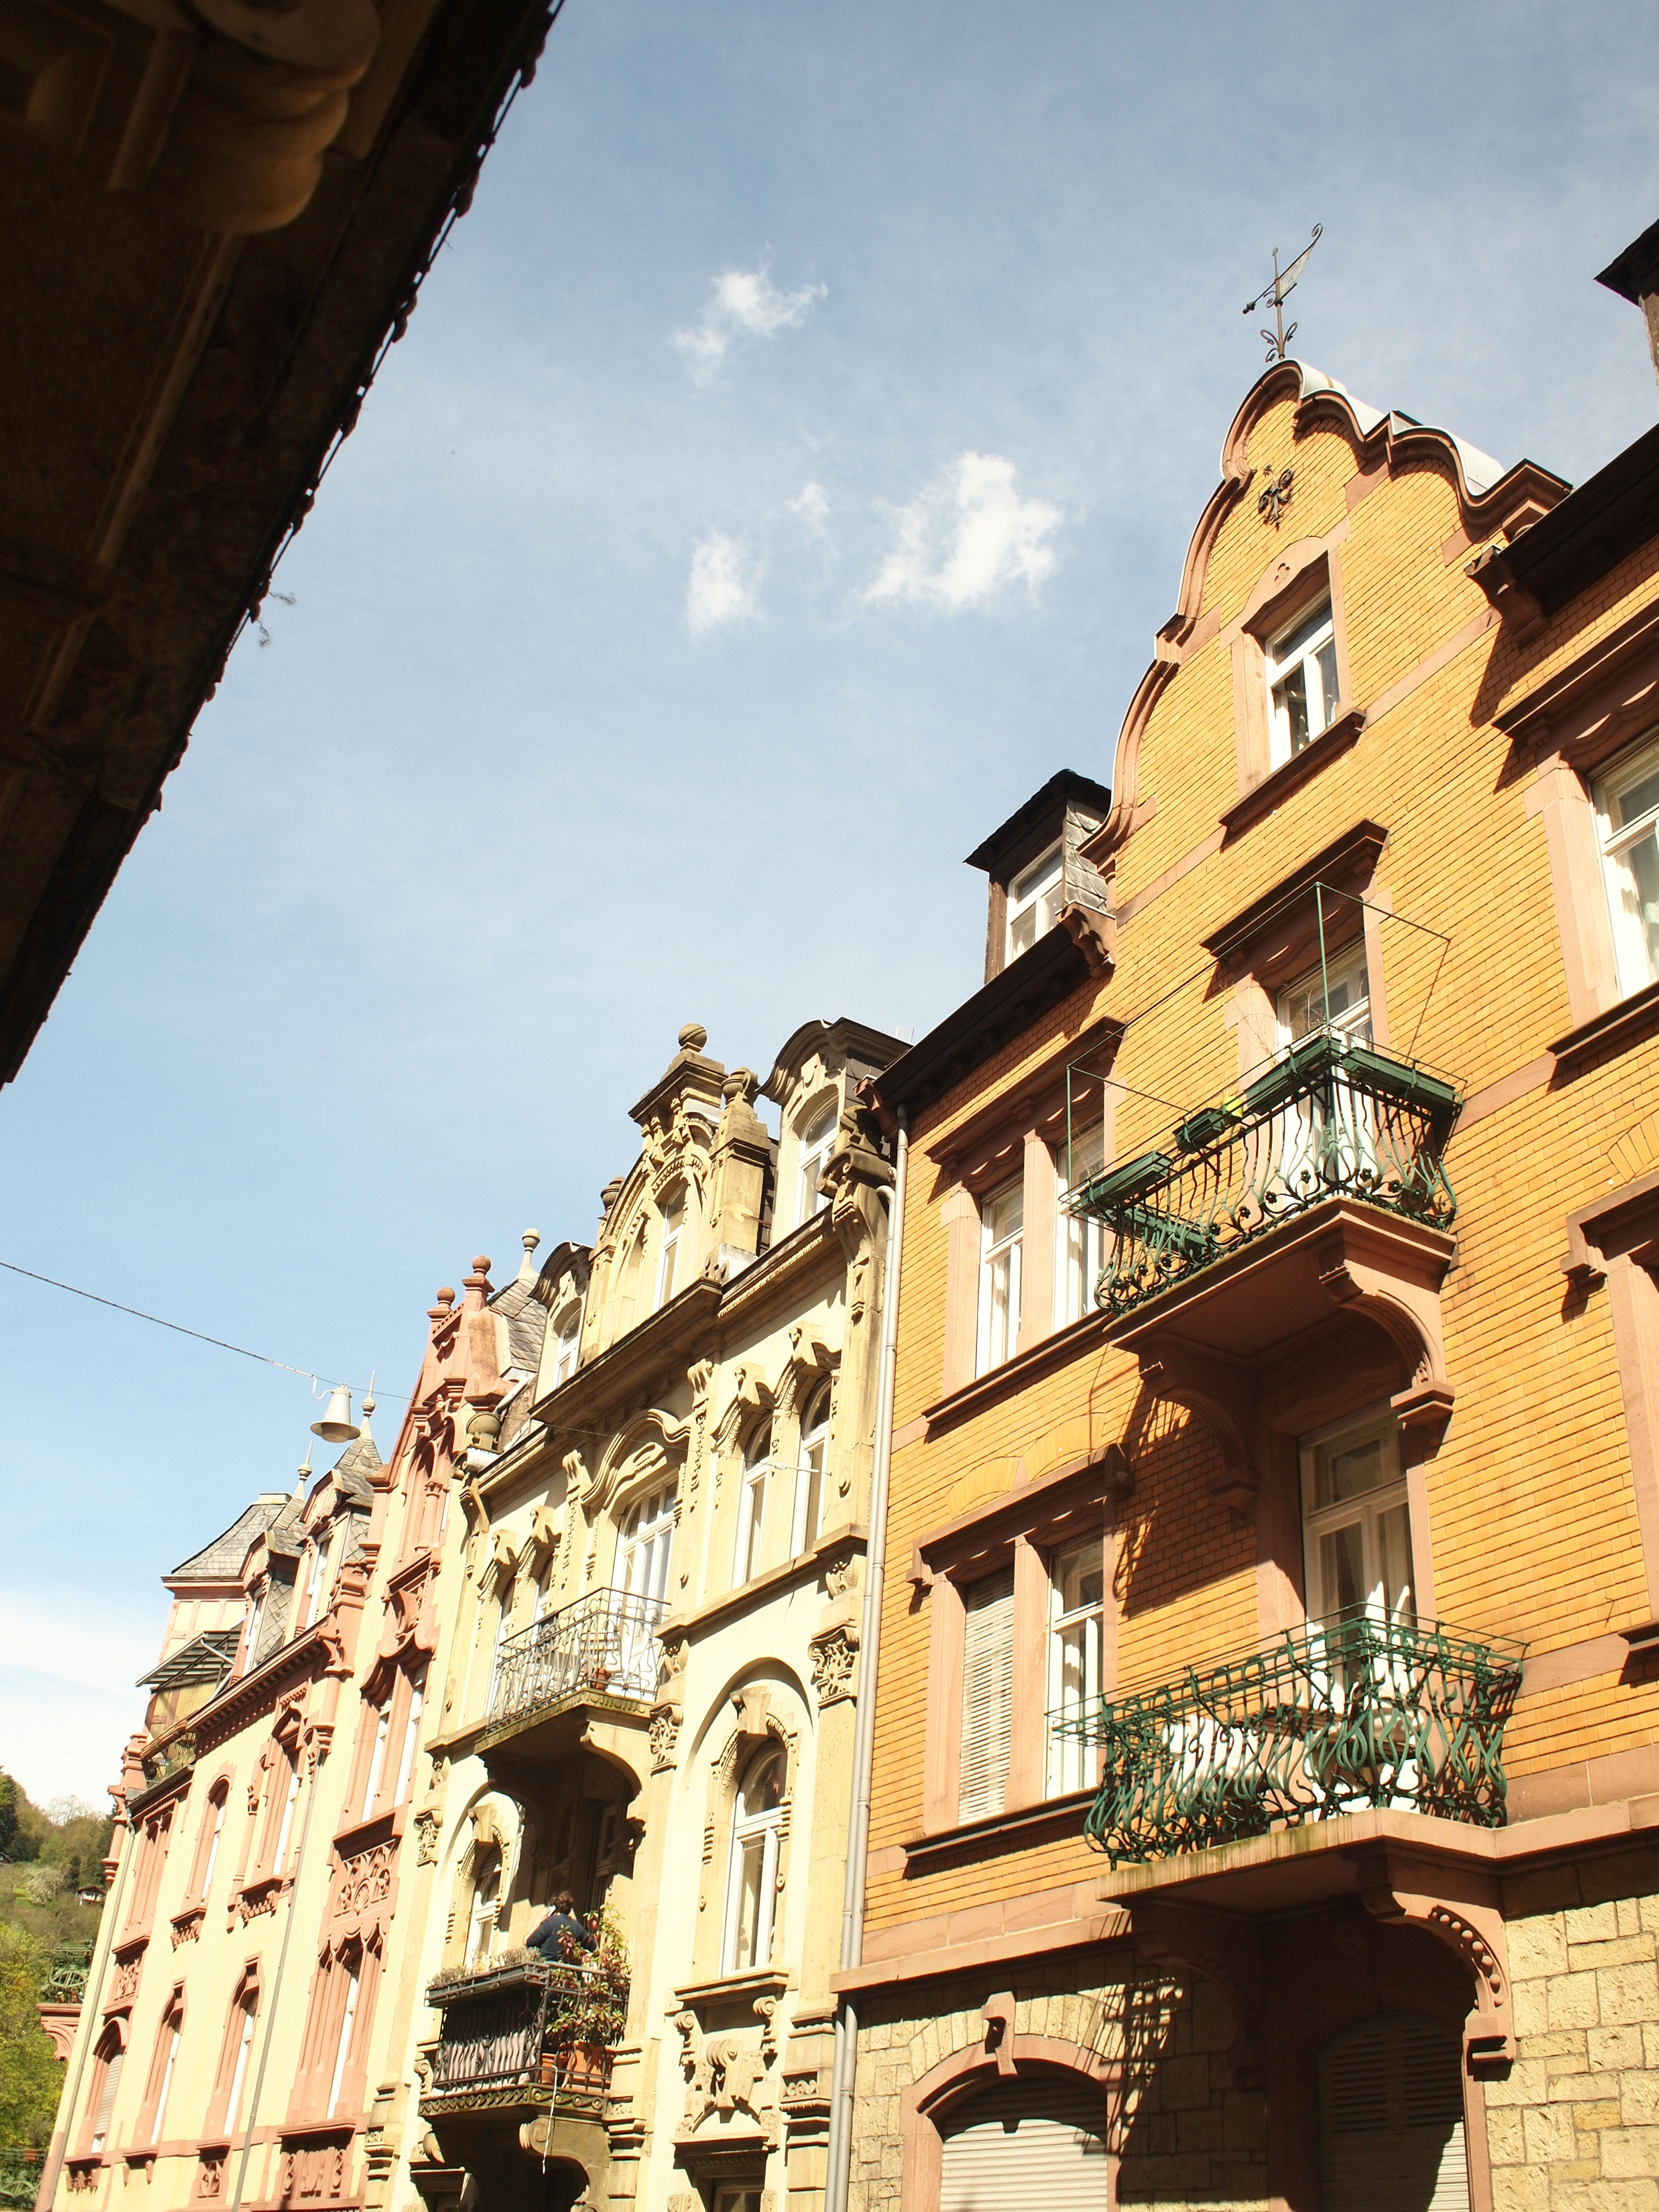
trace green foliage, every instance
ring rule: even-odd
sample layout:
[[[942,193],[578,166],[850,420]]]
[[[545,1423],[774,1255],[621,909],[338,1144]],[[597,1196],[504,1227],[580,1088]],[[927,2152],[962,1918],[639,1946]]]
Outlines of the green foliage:
[[[63,2070],[40,2023],[36,2008],[38,1987],[47,1968],[40,1943],[20,1928],[0,1922],[0,2148],[48,2142],[62,2085]]]
[[[547,2021],[547,2042],[555,2050],[581,2046],[611,2048],[622,2041],[629,1991],[629,1959],[625,1940],[608,1909],[582,1916],[598,1946],[589,1954],[565,1936],[560,1944],[568,1965],[584,1971],[556,1979]]]

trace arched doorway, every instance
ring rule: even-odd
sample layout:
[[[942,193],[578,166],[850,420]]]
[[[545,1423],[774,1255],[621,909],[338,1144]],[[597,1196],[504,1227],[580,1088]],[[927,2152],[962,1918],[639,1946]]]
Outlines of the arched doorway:
[[[938,2120],[941,2145],[939,2212],[1107,2212],[1109,2199],[1106,2094],[1103,2085],[1074,2075],[1035,2069],[988,2084],[949,2109]]]
[[[1425,2014],[1396,2011],[1361,2021],[1323,2045],[1317,2060],[1318,2139],[1322,2212],[1468,2212],[1469,2197],[1465,2141],[1461,2035],[1455,2027]]]

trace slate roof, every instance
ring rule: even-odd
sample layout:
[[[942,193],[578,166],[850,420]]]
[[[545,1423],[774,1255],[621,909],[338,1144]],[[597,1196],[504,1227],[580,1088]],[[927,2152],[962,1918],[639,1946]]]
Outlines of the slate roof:
[[[249,1547],[280,1517],[290,1501],[287,1492],[261,1494],[229,1527],[204,1548],[173,1570],[169,1580],[234,1581],[239,1578]]]
[[[489,1302],[491,1310],[507,1322],[510,1364],[533,1376],[538,1373],[548,1317],[546,1309],[534,1297],[532,1283],[520,1277],[505,1285]]]

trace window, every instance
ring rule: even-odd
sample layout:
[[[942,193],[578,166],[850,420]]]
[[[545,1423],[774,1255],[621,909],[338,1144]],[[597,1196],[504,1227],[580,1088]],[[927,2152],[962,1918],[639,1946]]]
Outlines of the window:
[[[762,2212],[763,2191],[759,2185],[743,2183],[724,2183],[718,2185],[714,2201],[713,2212]]]
[[[386,1758],[391,1717],[389,1701],[375,1713],[374,1739],[366,1774],[365,1784],[358,1814],[359,1820],[368,1820],[378,1795]]]
[[[499,1911],[502,1867],[500,1849],[491,1846],[476,1862],[472,1899],[464,1963],[470,1968],[487,1964],[491,1954]]]
[[[125,2057],[125,2049],[118,2026],[112,2022],[97,2045],[97,2061],[89,2101],[91,2118],[88,2148],[90,2154],[101,2154],[106,2148]]]
[[[424,1674],[412,1684],[403,1735],[403,1744],[392,1803],[403,1803],[408,1796],[418,1743],[423,1702]]]
[[[1271,714],[1271,762],[1275,768],[1287,762],[1331,725],[1338,702],[1336,650],[1331,601],[1327,598],[1268,641],[1266,656]]]
[[[763,1968],[770,1961],[778,1882],[778,1861],[786,1756],[781,1747],[763,1750],[751,1760],[738,1790],[732,1826],[722,1965],[723,1973],[740,1973]]]
[[[556,1342],[556,1356],[551,1387],[557,1388],[574,1373],[578,1362],[581,1310],[579,1305],[558,1322]]]
[[[831,1397],[831,1385],[825,1381],[812,1396],[802,1417],[791,1552],[796,1555],[811,1547],[817,1540],[822,1522]]]
[[[981,1248],[977,1371],[983,1374],[1012,1357],[1018,1350],[1021,1299],[1021,1264],[1024,1219],[1024,1183],[1016,1181],[986,1200],[981,1206]]]
[[[139,2139],[149,2142],[159,2142],[164,2132],[167,2104],[175,2068],[183,2020],[180,1990],[176,1989],[154,2048],[149,2083],[139,2128]]]
[[[1054,926],[1062,902],[1063,858],[1061,845],[1056,844],[1010,882],[1007,893],[1007,959],[1009,963],[1032,946]]]
[[[621,1586],[626,1593],[653,1601],[661,1601],[665,1595],[675,1514],[676,1495],[674,1486],[670,1483],[635,1505],[625,1518],[621,1547]]]
[[[234,2041],[234,2055],[222,2127],[225,2135],[234,2132],[240,2113],[241,2100],[246,2082],[258,2010],[258,1994],[250,1989],[242,1995],[232,2011],[231,2032]]]
[[[1303,1448],[1304,1521],[1310,1616],[1320,1619],[1361,1607],[1381,1620],[1414,1618],[1409,1511],[1398,1437],[1391,1424],[1379,1424]]]
[[[666,1304],[674,1294],[677,1257],[684,1218],[684,1206],[677,1204],[665,1212],[663,1217],[653,1311]]]
[[[1456,2029],[1428,2016],[1399,2013],[1363,2021],[1334,2039],[1319,2054],[1316,2070],[1321,2203],[1326,2212],[1371,2212],[1375,2207],[1420,2207],[1420,2212],[1467,2212],[1470,2201],[1465,2143],[1461,2039]]]
[[[1103,1646],[1104,1541],[1098,1535],[1057,1552],[1051,1561],[1052,1625],[1049,1643],[1048,1703],[1051,1723],[1073,1723],[1092,1714],[1101,1693]],[[1090,1744],[1051,1726],[1047,1788],[1050,1796],[1082,1790],[1094,1783],[1097,1762]]]
[[[1105,1226],[1098,1218],[1069,1213],[1063,1204],[1067,1185],[1066,1159],[1060,1162],[1057,1216],[1055,1310],[1055,1326],[1062,1328],[1096,1310],[1096,1286],[1105,1265]],[[1103,1126],[1073,1133],[1071,1148],[1071,1186],[1080,1187],[1102,1172],[1104,1164]]]
[[[339,1961],[346,1977],[344,1998],[326,2109],[331,2117],[341,2111],[343,2091],[352,2045],[361,1981],[362,1952],[355,1948]]]
[[[1334,1032],[1356,1042],[1369,1042],[1371,1036],[1368,974],[1364,939],[1357,939],[1346,946],[1328,952],[1322,966],[1316,965],[1279,994],[1277,1010],[1279,1040],[1282,1048],[1328,1026]]]
[[[1659,979],[1659,744],[1649,744],[1600,780],[1595,789],[1596,811],[1620,988],[1627,994]]]
[[[769,1421],[762,1423],[746,1451],[739,1498],[738,1520],[733,1570],[734,1587],[750,1582],[759,1573],[763,1563],[766,1510],[771,1482],[771,1425]]]
[[[229,1783],[221,1782],[211,1790],[204,1811],[200,1839],[198,1843],[196,1876],[192,1885],[193,1897],[206,1899],[213,1876],[228,1805]]]
[[[1010,1760],[1012,1719],[1012,1680],[1014,1577],[1012,1566],[965,1585],[963,1593],[965,1613],[957,1819],[963,1823],[1000,1813],[1004,1808]]]
[[[295,1812],[301,1784],[300,1768],[296,1759],[288,1763],[285,1790],[270,1868],[271,1875],[276,1877],[283,1873],[293,1830]],[[280,1765],[276,1771],[279,1782],[282,1778]]]
[[[252,1602],[248,1617],[244,1648],[242,1670],[244,1674],[252,1671],[256,1664],[256,1657],[268,1584],[262,1584]]]
[[[804,1224],[830,1204],[828,1196],[818,1189],[838,1130],[838,1113],[835,1102],[826,1105],[801,1133],[799,1140],[800,1148],[797,1224]]]

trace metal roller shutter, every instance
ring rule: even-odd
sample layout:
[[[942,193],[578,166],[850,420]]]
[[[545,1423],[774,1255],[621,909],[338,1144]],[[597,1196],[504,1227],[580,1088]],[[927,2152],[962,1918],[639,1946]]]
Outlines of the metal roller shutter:
[[[1462,2102],[1461,2037],[1449,2027],[1423,2015],[1398,2014],[1365,2021],[1337,2038],[1322,2051],[1317,2063],[1322,2212],[1470,2212]]]
[[[951,2112],[944,2121],[939,2212],[1104,2212],[1108,2201],[1105,2089],[1057,2075],[1017,2076],[981,2091]]]

